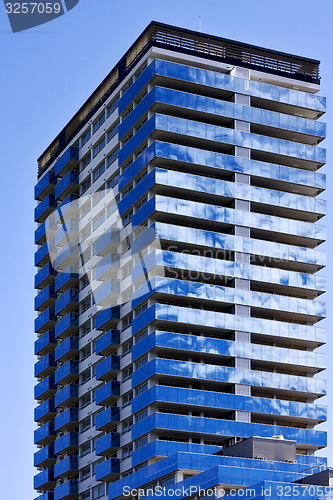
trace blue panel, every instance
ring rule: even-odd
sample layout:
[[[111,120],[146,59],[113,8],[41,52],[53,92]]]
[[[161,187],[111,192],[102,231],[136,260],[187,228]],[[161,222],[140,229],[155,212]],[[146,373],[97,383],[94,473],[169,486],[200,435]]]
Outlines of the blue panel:
[[[55,164],[55,176],[58,176],[59,174],[63,174],[67,169],[74,165],[78,162],[79,150],[77,147],[70,146],[66,151]]]
[[[60,500],[68,498],[72,498],[72,496],[77,494],[78,492],[78,482],[77,480],[73,480],[71,479],[59,485],[54,488],[54,500]]]

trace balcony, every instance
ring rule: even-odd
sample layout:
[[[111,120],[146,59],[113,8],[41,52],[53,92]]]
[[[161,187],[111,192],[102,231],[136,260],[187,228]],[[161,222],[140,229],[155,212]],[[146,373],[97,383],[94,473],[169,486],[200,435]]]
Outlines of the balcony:
[[[78,402],[78,385],[74,384],[69,384],[63,388],[55,394],[54,401],[55,407],[69,406]]]
[[[100,413],[96,415],[95,420],[95,424],[96,430],[108,431],[109,429],[114,427],[115,423],[119,423],[120,421],[120,409],[117,407],[109,407],[104,410]]]
[[[53,491],[48,491],[40,495],[33,500],[54,500],[54,495]]]
[[[58,478],[59,477],[65,478],[65,477],[76,474],[78,471],[78,457],[74,456],[69,456],[59,462],[56,463],[54,467],[54,477]]]
[[[54,241],[50,240],[49,241],[43,244],[35,253],[35,257],[34,262],[35,262],[35,266],[41,267],[46,265],[50,260],[50,252],[53,253],[54,251]]]
[[[78,433],[76,432],[70,431],[64,435],[54,441],[54,451],[56,454],[60,453],[64,454],[65,453],[70,453],[70,452],[75,450],[78,445]]]
[[[101,405],[108,405],[113,403],[116,401],[120,394],[120,382],[118,381],[111,381],[96,390],[95,395],[95,400],[96,404]]]
[[[77,266],[70,266],[57,276],[54,283],[56,292],[63,292],[70,288],[72,288],[76,286],[78,282],[79,276],[79,267]]]
[[[44,400],[49,398],[55,393],[56,387],[55,385],[54,376],[49,376],[37,384],[34,388],[34,397],[35,399]]]
[[[35,288],[42,288],[53,282],[56,275],[57,274],[49,261],[35,276]]]
[[[54,266],[58,271],[63,270],[70,265],[73,264],[79,266],[79,257],[80,253],[79,251],[79,247],[77,243],[72,241],[65,246],[58,250],[55,255],[54,262]]]
[[[68,361],[63,365],[58,368],[55,372],[55,383],[58,384],[58,383],[65,384],[69,383],[73,381],[78,378],[78,362],[73,360],[69,360],[71,361]]]
[[[69,430],[77,426],[78,420],[78,409],[74,408],[69,408],[62,413],[56,416],[54,422],[54,428],[56,431],[60,430],[64,431],[65,430]]]
[[[58,315],[58,314],[62,315],[66,314],[71,311],[72,311],[78,307],[78,290],[76,289],[69,289],[60,297],[58,299],[55,304],[55,314]]]
[[[55,233],[55,245],[62,245],[69,241],[78,241],[79,227],[79,221],[76,217],[72,217],[67,220]]]
[[[110,380],[120,369],[120,357],[117,355],[111,355],[96,365],[95,370],[96,379],[106,381]]]
[[[40,311],[42,311],[51,306],[54,304],[56,298],[56,294],[54,290],[54,285],[49,285],[45,288],[36,296],[34,301],[35,305],[35,310]]]
[[[55,435],[54,426],[53,422],[48,422],[37,428],[34,432],[34,444],[43,445],[47,444],[55,440]]]
[[[34,489],[39,489],[39,490],[52,488],[55,484],[53,472],[53,468],[49,468],[44,470],[35,476],[34,477]]]
[[[55,416],[55,414],[54,399],[49,399],[38,405],[34,410],[34,419],[36,422],[40,422],[42,423],[46,422]]]
[[[119,246],[120,242],[120,230],[116,228],[114,229],[110,229],[98,238],[95,243],[95,255],[105,256],[112,252],[116,252]]]
[[[55,222],[57,223],[62,222],[68,220],[68,218],[73,216],[77,216],[79,212],[79,200],[77,194],[70,194],[57,208],[55,214]]]
[[[100,438],[96,440],[95,446],[95,450],[97,455],[106,456],[108,456],[116,451],[120,446],[120,434],[117,432],[111,432]]]
[[[105,257],[99,262],[97,263],[96,268],[95,274],[96,280],[105,280],[116,276],[119,270],[120,264],[120,258],[119,254],[111,253]]]
[[[55,336],[56,338],[60,337],[64,339],[78,331],[78,314],[73,312],[70,312],[63,318],[56,323],[55,328]]]
[[[97,481],[110,481],[114,479],[119,475],[120,471],[120,461],[118,458],[114,458],[112,457],[107,460],[96,466],[95,471],[95,477]]]
[[[55,180],[55,176],[53,171],[48,171],[38,182],[35,186],[34,190],[35,200],[42,200],[46,195],[50,193],[54,190]]]
[[[57,200],[64,200],[69,194],[73,194],[77,192],[79,187],[79,172],[74,170],[70,170],[57,184],[55,187],[55,193],[54,195]]]
[[[44,222],[39,225],[35,231],[35,244],[41,244],[45,243],[47,239],[54,239],[55,229],[55,224],[53,218],[54,217],[48,217]]]
[[[55,371],[56,367],[55,356],[54,358],[54,353],[49,353],[45,355],[45,356],[35,363],[34,368],[34,376],[43,378],[51,374]]]
[[[78,493],[78,481],[74,480],[71,479],[59,485],[54,488],[54,500],[69,500],[75,497]]]
[[[35,222],[39,222],[40,223],[42,222],[55,210],[56,206],[56,202],[53,194],[48,194],[36,207],[34,213],[35,218]]]
[[[61,344],[57,345],[56,349],[55,350],[55,361],[66,361],[74,357],[78,354],[78,338],[76,337],[68,337],[68,338],[64,340]]]
[[[111,304],[115,304],[119,296],[120,290],[120,279],[113,278],[102,284],[99,288],[95,290],[94,295],[95,300],[96,304],[106,307],[110,307]]]
[[[96,341],[95,347],[97,355],[104,355],[104,356],[108,355],[116,349],[120,344],[120,330],[109,330],[99,338]]]
[[[53,446],[49,445],[47,446],[46,446],[34,453],[34,467],[48,467],[54,463],[55,461],[54,449]]]
[[[43,333],[50,329],[53,329],[56,319],[53,308],[48,308],[38,316],[35,320],[35,332],[38,333]]]
[[[53,350],[56,345],[55,339],[54,332],[53,330],[49,330],[36,340],[34,344],[34,354],[43,356],[49,352]]]
[[[120,307],[118,306],[115,306],[108,308],[101,311],[96,315],[95,320],[95,326],[97,330],[107,330],[111,328],[116,325],[117,322],[120,318]]]
[[[70,146],[66,151],[59,159],[56,163],[55,166],[55,171],[54,173],[56,177],[59,175],[65,175],[66,172],[70,169],[74,167],[78,164],[79,156],[79,151],[78,147]]]

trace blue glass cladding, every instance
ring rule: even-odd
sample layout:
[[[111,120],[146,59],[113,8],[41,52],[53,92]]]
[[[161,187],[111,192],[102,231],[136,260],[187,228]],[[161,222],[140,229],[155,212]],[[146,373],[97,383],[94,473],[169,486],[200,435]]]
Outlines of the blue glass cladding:
[[[75,401],[78,397],[78,385],[73,384],[69,384],[55,394],[54,399],[54,403],[56,408],[64,403],[69,403],[74,400]]]
[[[134,361],[156,347],[161,347],[176,350],[191,351],[191,352],[215,354],[220,356],[245,358],[255,360],[259,360],[272,361],[286,364],[302,366],[309,366],[324,369],[326,366],[326,355],[314,352],[268,346],[257,344],[245,343],[192,335],[160,331],[155,331],[137,344],[132,347],[132,361]]]
[[[76,147],[70,146],[66,151],[55,164],[55,176],[57,176],[62,173],[64,169],[68,167],[78,161],[79,151],[80,150]]]
[[[63,474],[74,473],[78,470],[78,457],[74,456],[69,456],[54,465],[54,476],[57,477],[63,475]]]
[[[44,219],[53,211],[56,206],[56,202],[53,194],[48,194],[37,206],[34,213],[35,215],[35,222],[43,222]]]
[[[107,481],[119,474],[120,470],[120,460],[117,458],[113,458],[113,457],[97,465],[95,469],[95,476],[97,481],[102,480]]]
[[[197,282],[191,282],[183,280],[159,277],[156,277],[151,280],[150,293],[161,293],[176,296],[190,297],[204,300],[208,300],[226,304],[237,304],[263,308],[264,309],[293,312],[300,315],[325,317],[325,303],[311,300],[272,294],[243,290]],[[146,298],[140,289],[132,295],[132,307],[134,308]]]
[[[54,393],[56,389],[55,381],[53,376],[48,376],[36,385],[34,389],[34,399],[39,399],[48,394],[51,392]]]
[[[76,337],[71,336],[66,339],[58,345],[55,349],[55,361],[57,361],[65,357],[77,354],[78,350],[78,338]]]
[[[252,423],[247,423],[218,419],[197,417],[182,415],[176,415],[159,413],[155,413],[132,426],[132,439],[136,439],[148,432],[158,429],[175,430],[182,429],[182,432],[187,432],[213,435],[215,440],[220,436],[223,438],[237,436],[245,438],[254,436],[265,437],[271,437],[282,433],[285,439],[294,440],[301,443],[318,446],[326,446],[327,443],[326,432],[308,429],[304,429]]]
[[[266,387],[285,390],[303,392],[320,395],[325,395],[326,391],[326,381],[318,378],[308,378],[300,376],[290,375],[253,370],[248,370],[226,366],[212,365],[198,363],[187,361],[182,361],[167,359],[155,358],[143,367],[135,371],[132,375],[132,387],[136,386],[153,376],[158,374],[170,376],[223,382],[227,384],[242,384],[257,387]]]
[[[45,282],[57,274],[56,273],[56,272],[49,261],[35,276],[35,288],[37,288],[42,287],[45,283]]]
[[[44,447],[38,451],[34,454],[34,467],[41,466],[47,462],[51,462],[55,460],[54,451],[53,446],[48,445]]]
[[[38,405],[34,410],[34,420],[37,421],[41,421],[44,419],[51,418],[55,412],[54,400],[53,399],[49,399]]]
[[[270,127],[277,128],[324,138],[326,133],[326,124],[322,122],[307,119],[300,117],[279,113],[257,108],[253,108],[230,102],[199,95],[187,93],[161,87],[153,87],[155,88],[151,91],[119,126],[119,139],[121,139],[128,131],[151,106],[155,103],[160,103],[181,108],[189,109],[212,115],[227,117],[237,120],[241,120]]]
[[[109,407],[104,410],[96,415],[95,420],[95,424],[96,430],[104,430],[109,427],[113,427],[115,423],[120,422],[120,408],[116,407]]]
[[[54,334],[54,330],[53,332],[52,330],[45,333],[40,337],[36,340],[34,345],[35,347],[34,354],[37,355],[43,355],[47,353],[48,351],[52,351],[56,344]]]
[[[75,379],[78,374],[78,361],[76,361],[70,360],[63,365],[58,368],[55,372],[55,381],[56,383],[65,382],[65,380],[74,379]]]
[[[145,269],[149,270],[155,266],[167,267],[174,269],[183,269],[196,271],[204,274],[207,278],[213,274],[221,277],[224,276],[247,279],[260,282],[267,282],[304,289],[304,288],[324,292],[326,288],[326,279],[322,276],[315,276],[311,274],[265,267],[259,265],[254,268],[251,264],[247,264],[201,256],[169,251],[160,251],[156,250],[145,258]],[[143,275],[142,264],[137,264],[132,270],[132,278],[133,282]]]
[[[74,408],[69,408],[63,412],[55,417],[54,422],[54,427],[55,431],[56,431],[62,428],[71,423],[75,423],[74,424],[78,422],[78,409]]]
[[[213,454],[221,451],[222,445],[220,446],[205,445],[190,443],[185,443],[169,441],[160,441],[156,440],[146,445],[141,448],[134,450],[132,454],[132,466],[135,466],[151,458],[158,456],[168,456],[179,451],[192,453]]]
[[[175,144],[159,141],[154,141],[152,145],[147,148],[138,159],[133,162],[121,175],[119,179],[119,190],[124,188],[140,170],[155,158],[161,158],[185,163],[186,164],[192,163],[196,165],[200,165],[218,170],[227,170],[233,172],[238,172],[256,176],[275,179],[284,182],[316,187],[321,190],[325,188],[326,175],[318,172],[314,172],[281,165],[254,160],[236,157],[231,155]]]
[[[57,454],[62,452],[64,453],[69,450],[72,449],[78,445],[78,433],[76,432],[71,431],[60,437],[55,440],[54,445],[54,452]]]
[[[67,481],[54,488],[54,500],[61,500],[66,498],[70,498],[78,493],[78,481],[71,479]]]
[[[300,338],[309,341],[314,341],[320,344],[325,342],[325,329],[317,327],[287,322],[277,321],[251,317],[243,317],[231,314],[199,309],[163,304],[156,304],[132,320],[132,333],[133,335],[153,321],[158,320],[170,323],[181,323],[187,325],[203,326],[207,328],[219,328],[230,331],[242,331],[284,338]]]
[[[301,247],[270,241],[258,240],[254,238],[247,238],[211,231],[187,227],[181,227],[174,225],[159,222],[155,222],[153,226],[155,236],[161,239],[165,239],[173,241],[182,241],[211,248],[225,249],[242,252],[249,254],[264,256],[268,256],[282,260],[294,262],[305,262],[320,267],[326,265],[326,256],[324,252],[316,249]]]
[[[136,213],[133,216],[132,222],[133,226],[139,225],[155,212],[159,212],[196,218],[220,223],[226,225],[232,225],[245,226],[251,228],[259,228],[264,231],[272,231],[277,233],[292,234],[299,237],[310,238],[321,241],[325,241],[325,226],[296,220],[283,218],[269,215],[243,211],[204,203],[185,200],[156,195],[152,198]]]
[[[51,171],[46,172],[43,176],[37,183],[34,188],[35,200],[41,200],[46,192],[53,189],[53,184],[55,184],[55,178],[54,171],[49,170]]]
[[[50,441],[50,440],[54,439],[55,435],[54,423],[52,422],[48,422],[43,425],[37,428],[34,432],[34,443],[37,444],[42,444],[47,441],[46,440]]]
[[[40,377],[46,374],[47,371],[49,375],[49,373],[55,370],[56,364],[54,356],[54,353],[50,353],[48,354],[47,354],[36,363],[35,362],[34,371],[34,376],[36,377]]]
[[[208,408],[221,408],[270,414],[313,419],[319,421],[325,421],[327,416],[327,407],[317,404],[303,403],[277,399],[271,399],[217,392],[174,387],[170,387],[159,385],[149,389],[132,400],[132,412],[134,413],[151,404],[159,401],[202,406]]]
[[[151,80],[154,75],[159,75],[210,87],[248,95],[268,100],[272,100],[291,105],[316,110],[321,114],[325,112],[326,108],[326,98],[322,96],[286,88],[280,87],[257,81],[244,79],[221,73],[167,61],[155,59],[119,100],[119,113],[121,113],[136,96],[139,91]]]
[[[107,354],[110,349],[113,348],[117,347],[120,343],[120,331],[118,330],[109,330],[104,334],[96,340],[95,347],[95,351],[97,355],[106,354]]]
[[[54,481],[53,468],[48,468],[39,473],[35,476],[34,477],[34,489],[41,489],[48,484],[53,483],[54,483]]]

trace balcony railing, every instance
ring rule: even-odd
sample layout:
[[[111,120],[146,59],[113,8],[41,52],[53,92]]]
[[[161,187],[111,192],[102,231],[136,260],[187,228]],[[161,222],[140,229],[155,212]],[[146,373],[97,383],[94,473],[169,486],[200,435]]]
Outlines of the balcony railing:
[[[73,337],[71,336],[66,339],[58,345],[57,346],[55,350],[55,360],[58,361],[64,361],[72,358],[78,354],[78,339],[77,337]]]
[[[53,441],[55,438],[55,433],[54,426],[53,422],[48,422],[37,428],[34,432],[34,444],[43,445]]]
[[[54,262],[54,266],[58,271],[63,270],[67,267],[72,264],[79,265],[79,257],[80,253],[78,244],[72,241],[60,249],[55,255]]]
[[[107,330],[116,324],[117,322],[120,318],[120,308],[119,306],[115,306],[103,310],[98,313],[95,318],[95,323],[96,329],[101,330]]]
[[[55,222],[57,223],[65,221],[69,218],[73,216],[78,216],[79,210],[79,198],[78,194],[69,194],[57,208],[55,212]]]
[[[56,206],[56,202],[53,194],[48,194],[37,206],[34,213],[35,217],[35,222],[42,222],[54,211]]]
[[[34,420],[37,422],[45,422],[49,420],[55,416],[55,414],[54,399],[49,399],[38,405],[34,410]]]
[[[68,241],[78,241],[79,227],[79,221],[76,217],[71,217],[56,231],[55,236],[55,245],[60,245],[64,244]]]
[[[40,495],[33,500],[54,500],[54,495],[53,491],[48,491]]]
[[[66,269],[56,277],[55,282],[55,289],[56,293],[58,291],[63,292],[67,290],[67,289],[71,287],[75,287],[78,282],[79,276],[79,267],[77,266],[70,266]]]
[[[50,240],[49,241],[43,244],[35,253],[35,266],[41,267],[46,265],[50,259],[50,250],[53,254],[54,248],[54,241]]]
[[[55,313],[56,315],[60,314],[63,315],[73,310],[78,307],[78,290],[76,289],[70,289],[64,293],[61,297],[59,297],[55,304]]]
[[[49,446],[46,446],[34,453],[34,467],[48,467],[54,463],[55,462],[54,447],[51,445],[47,445]]]
[[[44,399],[44,400],[52,396],[54,393],[56,389],[55,381],[54,380],[54,376],[49,376],[34,386],[34,398],[37,399]]]
[[[76,474],[78,470],[78,457],[74,456],[69,456],[59,462],[56,463],[54,467],[54,477],[67,477],[67,476]]]
[[[55,195],[54,195],[57,200],[62,200],[66,198],[69,194],[73,194],[77,192],[79,185],[79,175],[78,171],[70,170],[58,183],[55,187]]]
[[[69,383],[77,379],[78,375],[78,362],[73,360],[69,360],[71,361],[68,361],[63,365],[58,368],[55,372],[55,382],[56,384],[60,383],[64,384],[65,383]]]
[[[105,257],[99,262],[97,263],[96,268],[95,274],[96,280],[105,280],[114,277],[118,273],[120,264],[120,258],[119,254],[111,253]]]
[[[56,454],[61,453],[69,453],[74,450],[78,445],[78,433],[76,432],[70,431],[64,435],[54,441],[54,451]]]
[[[103,386],[97,389],[95,393],[95,400],[96,404],[101,405],[111,404],[116,401],[120,394],[120,382],[118,381],[111,381],[109,382]]]
[[[72,404],[75,404],[78,400],[78,385],[74,384],[69,384],[55,394],[54,399],[55,408],[56,407],[61,407],[64,405],[68,406]]]
[[[108,355],[116,349],[120,344],[120,330],[109,330],[99,338],[96,341],[95,347],[97,355]]]
[[[63,175],[71,168],[72,168],[77,165],[79,157],[79,149],[76,147],[70,146],[66,151],[55,164],[55,176],[62,175]]]
[[[117,355],[111,355],[96,365],[95,370],[96,380],[102,380],[107,381],[111,379],[120,369],[120,357]]]
[[[42,288],[47,285],[51,282],[53,282],[54,278],[57,274],[49,261],[35,276],[35,288]]]
[[[54,304],[54,302],[56,298],[56,294],[54,289],[54,285],[49,285],[43,289],[35,298],[35,310],[41,311],[44,310]]]
[[[38,182],[35,187],[34,192],[35,196],[35,200],[41,200],[48,194],[54,190],[55,178],[54,172],[52,171],[48,171]]]
[[[73,312],[69,312],[66,316],[56,323],[55,328],[55,336],[56,338],[60,337],[64,339],[65,338],[72,334],[77,332],[78,328],[78,314]]]
[[[69,500],[75,497],[78,493],[78,481],[74,480],[71,479],[55,487],[54,492],[54,500]]]
[[[117,477],[117,476],[120,472],[120,461],[118,458],[114,458],[112,457],[107,460],[96,466],[95,471],[95,477],[97,481],[109,481]]]
[[[35,362],[34,369],[34,376],[37,377],[45,377],[51,374],[55,371],[56,365],[54,353],[48,353],[36,363]]]
[[[54,427],[55,431],[62,430],[62,431],[71,429],[76,426],[77,426],[78,418],[78,409],[74,408],[69,408],[62,413],[56,416],[54,420]]]
[[[41,223],[35,231],[35,244],[42,244],[46,242],[46,239],[52,239],[54,238],[55,226],[54,220],[50,217]]]
[[[35,347],[34,352],[35,355],[44,355],[53,350],[56,344],[55,339],[54,331],[53,330],[49,330],[36,340],[34,346]]]
[[[120,229],[110,229],[101,236],[96,240],[95,247],[95,254],[102,256],[106,256],[111,252],[115,252],[119,246],[120,242]]]
[[[100,438],[96,440],[95,446],[95,450],[97,455],[106,456],[108,456],[116,451],[120,446],[120,434],[116,432],[111,432]]]
[[[55,484],[53,472],[53,468],[49,468],[44,470],[35,476],[34,477],[34,489],[48,489],[52,488]]]
[[[115,423],[121,422],[120,421],[120,409],[117,407],[109,407],[100,413],[96,415],[95,422],[96,431],[97,430],[101,430],[106,431],[114,427]]]
[[[38,333],[43,333],[47,331],[48,329],[52,329],[54,326],[56,319],[55,313],[54,312],[54,308],[48,308],[38,316],[35,320],[35,332]]]

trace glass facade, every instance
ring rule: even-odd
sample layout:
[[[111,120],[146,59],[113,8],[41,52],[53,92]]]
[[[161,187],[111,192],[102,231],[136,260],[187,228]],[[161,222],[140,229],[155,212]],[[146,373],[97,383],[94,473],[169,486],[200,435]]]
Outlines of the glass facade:
[[[312,490],[301,490],[302,484],[317,484],[313,476],[326,470],[326,460],[315,453],[326,446],[326,433],[316,427],[327,420],[327,411],[320,399],[326,394],[324,343],[326,338],[321,322],[325,316],[325,254],[320,246],[325,240],[325,176],[319,171],[325,162],[325,123],[319,119],[325,112],[325,98],[319,95],[318,81],[303,73],[309,62],[303,57],[297,71],[290,75],[283,64],[278,71],[246,60],[247,46],[235,43],[234,64],[230,64],[221,53],[212,59],[197,44],[175,50],[167,39],[158,42],[156,32],[144,49],[130,51],[114,73],[103,99],[87,101],[88,111],[67,125],[56,155],[46,151],[35,190],[36,293],[35,390],[36,452],[34,457],[36,500],[115,500],[161,496],[197,499],[227,495],[279,499],[292,495],[313,498]],[[315,498],[327,498],[327,490],[315,490]],[[280,54],[285,63],[295,56]]]

